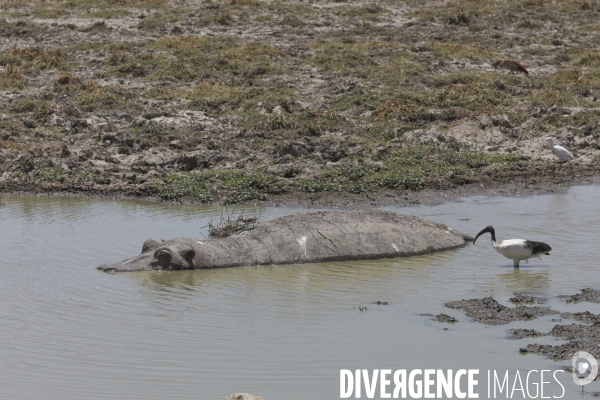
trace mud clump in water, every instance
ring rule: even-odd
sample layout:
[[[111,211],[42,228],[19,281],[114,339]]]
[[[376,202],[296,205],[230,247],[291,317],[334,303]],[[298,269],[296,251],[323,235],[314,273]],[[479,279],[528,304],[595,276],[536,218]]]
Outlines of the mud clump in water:
[[[568,312],[561,313],[561,317],[572,320],[577,321],[588,323],[596,324],[600,323],[600,315],[593,314],[588,311],[583,312],[573,313]]]
[[[569,341],[567,343],[556,345],[531,344],[519,349],[520,353],[533,353],[543,355],[556,360],[569,360],[577,351],[586,351],[598,359],[600,355],[600,314],[585,312],[565,312],[560,314],[561,318],[582,322],[584,324],[556,325],[546,334],[533,329],[513,329],[508,331],[508,339],[515,339],[532,338],[550,336]],[[546,307],[533,307],[519,306],[511,308],[502,305],[492,298],[488,298],[456,301],[447,303],[447,307],[462,310],[475,321],[491,325],[500,325],[519,320],[529,320],[543,315],[558,314],[559,312]],[[566,303],[586,301],[600,304],[600,291],[588,288],[575,295],[563,295],[558,297],[566,300]],[[508,299],[515,304],[546,302],[545,298],[515,294],[514,298]],[[553,319],[552,322],[560,322],[562,319]]]
[[[247,393],[236,393],[228,396],[225,400],[264,400],[264,398],[259,396],[255,396]]]
[[[516,293],[515,292],[514,297],[509,298],[509,301],[514,304],[545,304],[547,300],[546,298],[539,297],[521,294],[520,293]]]
[[[581,289],[581,293],[576,294],[572,295],[561,295],[557,297],[565,299],[567,303],[588,302],[596,303],[600,303],[600,290],[589,288]]]
[[[552,314],[558,314],[558,312],[547,307],[534,307],[518,306],[514,308],[510,308],[502,305],[492,298],[488,297],[483,299],[476,299],[456,301],[446,303],[446,307],[465,311],[467,316],[471,317],[475,321],[490,325],[498,325],[507,324],[514,321],[521,320],[530,320],[542,316]]]
[[[584,339],[600,343],[600,325],[592,325],[573,324],[569,325],[557,325],[547,334],[559,338],[572,341],[575,340]]]
[[[578,313],[562,313],[560,317],[564,318],[589,323],[590,325],[579,324],[563,325],[556,325],[547,335],[570,341],[568,343],[557,345],[547,345],[531,344],[519,350],[523,353],[534,353],[544,355],[554,359],[562,360],[571,358],[576,352],[582,350],[591,354],[595,357],[600,357],[600,315],[590,313],[586,311]]]
[[[459,321],[455,318],[446,314],[442,313],[438,315],[437,315],[435,319],[436,321],[445,323],[449,323],[453,324],[458,322]]]
[[[509,331],[508,339],[513,339],[534,338],[545,336],[547,335],[532,329],[513,329]]]
[[[600,348],[597,343],[593,343],[589,341],[581,340],[575,340],[558,346],[549,345],[531,344],[524,348],[520,348],[520,353],[532,353],[544,355],[555,360],[566,360],[571,358],[577,351],[585,351],[591,354],[595,357],[600,357]]]

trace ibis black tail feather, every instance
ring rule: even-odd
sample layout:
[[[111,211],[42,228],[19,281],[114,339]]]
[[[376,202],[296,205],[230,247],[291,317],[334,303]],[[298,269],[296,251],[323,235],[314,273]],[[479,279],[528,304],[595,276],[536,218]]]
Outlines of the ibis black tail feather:
[[[552,249],[548,244],[541,242],[525,240],[525,247],[531,249],[532,253],[532,255],[542,254],[549,255],[549,253]]]

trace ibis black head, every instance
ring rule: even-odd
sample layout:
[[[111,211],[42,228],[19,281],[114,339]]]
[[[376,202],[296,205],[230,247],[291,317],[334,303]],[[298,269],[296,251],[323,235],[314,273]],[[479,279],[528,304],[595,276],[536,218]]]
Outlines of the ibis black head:
[[[496,241],[495,232],[495,231],[494,227],[490,225],[485,228],[477,234],[473,242],[474,245],[478,237],[485,233],[490,233],[492,241]]]

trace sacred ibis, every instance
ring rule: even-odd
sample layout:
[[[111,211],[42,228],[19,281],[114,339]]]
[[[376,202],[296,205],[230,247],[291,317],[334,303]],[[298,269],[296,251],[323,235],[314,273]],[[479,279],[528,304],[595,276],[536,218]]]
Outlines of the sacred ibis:
[[[570,160],[574,159],[574,157],[572,153],[563,147],[561,146],[555,146],[553,142],[553,138],[548,136],[547,140],[552,151],[559,159],[560,166],[562,163],[567,162],[571,168],[572,170],[572,167],[570,163]]]
[[[497,241],[495,235],[495,230],[492,226],[488,226],[478,233],[473,242],[474,245],[478,237],[485,233],[490,233],[493,247],[499,253],[508,258],[513,260],[514,267],[518,269],[520,260],[526,261],[530,258],[537,257],[541,259],[540,255],[542,254],[549,255],[549,251],[553,249],[547,244],[542,242],[519,239],[512,239]]]
[[[522,72],[527,75],[528,75],[528,71],[527,70],[522,64],[515,60],[499,60],[493,63],[493,65],[496,70],[499,66],[501,68],[507,69],[510,71],[511,75],[515,72]]]

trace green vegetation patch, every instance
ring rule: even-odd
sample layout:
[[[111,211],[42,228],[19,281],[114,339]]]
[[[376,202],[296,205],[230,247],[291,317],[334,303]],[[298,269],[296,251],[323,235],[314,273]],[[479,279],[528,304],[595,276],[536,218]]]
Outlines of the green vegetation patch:
[[[575,65],[579,66],[583,66],[592,68],[596,68],[600,67],[600,53],[599,53],[593,52],[595,53],[588,53],[580,57],[575,63]]]
[[[167,23],[173,23],[178,21],[178,17],[170,15],[166,15],[162,13],[159,14],[157,14],[150,18],[146,18],[141,21],[137,26],[138,29],[146,31],[165,31]]]
[[[183,93],[184,97],[190,100],[190,108],[208,112],[214,112],[225,111],[237,108],[246,98],[247,92],[242,88],[227,85],[217,81],[203,81],[190,90]]]
[[[497,88],[492,81],[494,77],[488,74],[466,73],[453,73],[442,76],[433,77],[426,82],[432,87],[420,92],[408,90],[387,91],[372,97],[371,103],[375,109],[373,115],[383,119],[394,117],[398,120],[411,123],[420,122],[429,122],[437,120],[448,121],[479,114],[502,114],[506,108],[514,103],[515,99],[509,94]],[[363,98],[369,100],[369,95]]]
[[[280,74],[288,70],[281,65],[281,61],[287,54],[272,45],[256,43],[246,43],[236,38],[229,36],[212,37],[208,36],[170,36],[158,40],[152,44],[151,48],[162,51],[167,51],[177,59],[177,63],[182,65],[196,75],[214,75],[221,76],[227,74],[247,78],[270,74]]]
[[[81,29],[81,31],[86,32],[92,32],[102,30],[104,30],[108,28],[105,21],[97,21],[90,25]]]
[[[264,174],[261,170],[257,170],[244,171],[236,170],[232,171],[210,170],[205,170],[197,172],[185,172],[178,174],[173,174],[163,178],[157,184],[159,195],[163,200],[172,200],[182,198],[189,198],[204,202],[213,202],[219,200],[224,204],[233,204],[255,200],[265,200],[270,193],[281,193],[282,185],[275,177]]]
[[[55,0],[51,2],[45,1],[39,3],[51,3],[55,4],[55,8],[72,9],[88,9],[91,7],[98,9],[113,9],[121,7],[129,7],[145,9],[154,8],[164,8],[167,4],[169,0],[97,0],[93,1],[87,0]],[[25,3],[29,3],[31,1],[25,1]]]
[[[26,81],[19,68],[9,63],[4,70],[0,72],[0,90],[7,90],[22,89],[26,87]]]
[[[15,104],[11,107],[11,111],[17,113],[32,113],[33,118],[38,121],[42,122],[47,120],[51,113],[51,111],[48,102],[41,100],[24,99]]]
[[[144,67],[138,63],[134,62],[130,62],[128,63],[122,64],[111,68],[107,71],[108,75],[115,75],[124,76],[129,75],[135,77],[141,77],[146,75],[147,73]]]
[[[535,119],[534,123],[527,127],[527,131],[532,133],[537,136],[541,132],[552,132],[563,127],[569,127],[571,133],[577,136],[583,136],[592,135],[596,137],[600,136],[600,111],[596,110],[584,110],[571,115],[564,116],[560,113],[550,113],[544,114]]]
[[[535,30],[543,28],[543,24],[539,22],[535,21],[532,21],[527,19],[518,24],[517,27],[525,29],[528,29]]]
[[[229,0],[229,5],[233,7],[245,7],[249,6],[252,7],[258,7],[263,6],[262,2],[258,0]]]
[[[122,107],[126,105],[131,107],[131,100],[137,98],[137,94],[125,87],[103,86],[99,85],[94,82],[89,81],[87,82],[82,82],[76,89],[78,93],[76,100],[77,104],[85,111],[92,112],[101,109],[114,109],[118,107]]]
[[[33,15],[38,18],[45,19],[56,19],[64,17],[70,14],[69,12],[63,9],[49,8],[35,8],[33,11]]]
[[[581,106],[593,107],[597,106],[593,102],[581,97],[581,93],[600,90],[600,73],[595,69],[591,69],[587,72],[576,69],[564,69],[556,72],[545,79],[542,90],[536,92],[529,97],[529,101],[534,104],[550,106],[583,107]]]
[[[494,58],[494,53],[489,50],[487,46],[468,45],[457,42],[432,42],[431,49],[437,56],[443,59],[453,58],[458,59],[470,59],[474,60],[487,61]]]
[[[23,72],[36,72],[59,68],[66,66],[66,61],[60,50],[55,50],[47,51],[39,47],[26,47],[22,48],[14,48],[9,53],[0,55],[0,65],[9,65],[9,64],[21,66]]]
[[[40,166],[33,169],[33,175],[35,180],[41,182],[55,182],[59,180],[62,174],[62,168],[59,166]]]
[[[377,15],[386,12],[388,10],[378,5],[374,4],[373,5],[369,5],[361,7],[349,7],[344,10],[343,15],[350,17],[360,18],[368,20],[377,20]]]
[[[315,55],[305,61],[308,63],[321,68],[327,71],[335,70],[347,74],[361,74],[365,77],[370,77],[378,72],[377,67],[383,59],[384,63],[381,65],[395,65],[398,61],[405,62],[414,60],[414,57],[406,52],[406,48],[404,44],[396,42],[383,42],[376,40],[355,41],[348,38],[337,38],[333,39],[326,36],[322,36],[308,45],[315,51]],[[417,65],[411,66],[413,68],[418,69]],[[390,68],[383,71],[389,72]]]
[[[332,191],[341,192],[345,191],[353,193],[373,192],[383,187],[408,189],[413,190],[419,190],[423,187],[423,183],[420,178],[385,172],[381,172],[374,168],[362,166],[353,166],[347,167],[335,168],[317,175],[313,177],[299,180],[298,185],[301,191],[312,192]]]
[[[130,11],[123,9],[104,9],[106,10],[101,10],[83,14],[79,15],[80,18],[96,18],[107,19],[127,17],[131,14]]]
[[[513,154],[492,154],[453,149],[444,147],[431,143],[406,143],[403,147],[391,150],[375,160],[380,161],[383,165],[356,165],[331,169],[312,177],[299,180],[298,185],[301,190],[308,192],[333,191],[359,193],[376,191],[381,188],[419,190],[429,183],[450,174],[461,176],[466,176],[473,171],[479,172],[484,167],[492,166],[497,170],[504,170],[511,167],[515,162],[528,160],[524,156]]]

